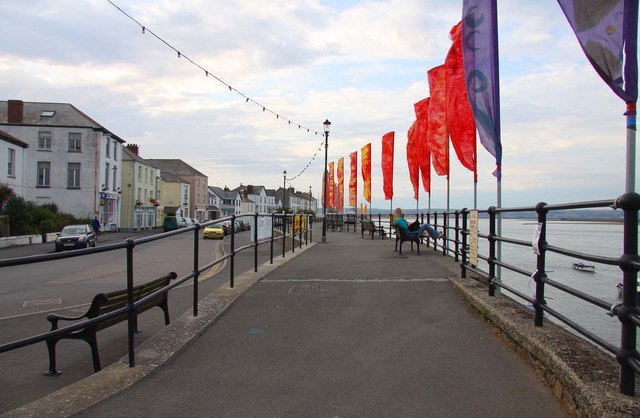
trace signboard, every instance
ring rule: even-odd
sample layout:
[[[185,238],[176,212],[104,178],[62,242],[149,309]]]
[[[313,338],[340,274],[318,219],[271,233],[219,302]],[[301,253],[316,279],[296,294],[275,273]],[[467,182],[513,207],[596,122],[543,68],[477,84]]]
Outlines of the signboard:
[[[469,224],[469,263],[473,266],[478,266],[478,212],[479,211],[475,210],[470,211]]]
[[[257,225],[252,225],[253,228],[257,228],[258,238],[259,241],[264,239],[271,238],[272,230],[272,216],[258,216]],[[250,242],[254,244],[254,235],[253,230],[250,233]]]

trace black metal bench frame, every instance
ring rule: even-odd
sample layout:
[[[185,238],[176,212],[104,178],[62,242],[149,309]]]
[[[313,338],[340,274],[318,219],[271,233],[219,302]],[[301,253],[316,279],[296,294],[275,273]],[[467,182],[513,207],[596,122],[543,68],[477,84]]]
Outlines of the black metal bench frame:
[[[402,246],[404,242],[411,242],[411,251],[413,251],[413,243],[415,242],[417,245],[417,254],[420,254],[420,249],[421,237],[411,237],[406,235],[402,231],[398,226],[394,226],[396,236],[395,247],[394,251],[398,251],[398,242],[400,242],[399,250],[399,254],[402,254]]]
[[[377,233],[384,239],[385,235],[386,235],[383,227],[376,227],[372,221],[368,220],[364,219],[366,220],[361,220],[361,235],[363,239],[364,237],[364,233],[365,231],[370,232],[372,240],[373,238],[374,240],[374,234]]]
[[[95,373],[101,370],[97,341],[97,332],[128,319],[128,313],[125,312],[110,319],[87,326],[78,330],[69,332],[46,340],[49,357],[49,370],[44,374],[58,376],[61,372],[56,369],[56,344],[63,339],[77,339],[86,341],[91,347],[94,369]],[[51,331],[58,330],[58,321],[76,321],[86,319],[91,319],[127,306],[128,302],[128,289],[123,289],[111,292],[97,294],[93,299],[89,308],[83,315],[75,317],[65,316],[52,313],[47,316],[47,320],[51,323]],[[178,276],[174,271],[164,276],[133,288],[133,301],[135,302],[165,287]],[[154,297],[137,308],[137,314],[157,306],[164,311],[165,326],[170,323],[168,304],[168,293],[164,292]],[[137,315],[136,313],[134,326],[137,333]]]

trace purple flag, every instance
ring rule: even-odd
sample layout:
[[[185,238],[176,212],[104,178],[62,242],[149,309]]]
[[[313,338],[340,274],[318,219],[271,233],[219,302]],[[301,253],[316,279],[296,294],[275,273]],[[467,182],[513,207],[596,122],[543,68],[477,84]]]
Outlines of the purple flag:
[[[496,0],[463,0],[462,29],[462,42],[464,66],[468,96],[474,116],[481,144],[489,153],[495,157],[497,169],[493,174],[501,180],[501,167],[502,149],[500,137],[500,108],[498,57],[497,10]]]
[[[618,96],[627,102],[635,102],[637,98],[637,86],[638,82],[637,57],[638,0],[557,0],[576,35],[584,52],[596,71],[600,76]],[[623,65],[623,50],[625,60]]]

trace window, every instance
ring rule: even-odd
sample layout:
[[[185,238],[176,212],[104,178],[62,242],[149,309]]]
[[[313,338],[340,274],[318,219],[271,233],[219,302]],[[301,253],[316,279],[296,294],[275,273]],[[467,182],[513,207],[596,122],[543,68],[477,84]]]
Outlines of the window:
[[[56,112],[54,111],[42,111],[40,115],[42,117],[52,117],[54,116]]]
[[[138,166],[138,181],[141,182],[142,180],[142,167],[140,166]]]
[[[8,157],[7,176],[10,177],[15,177],[15,149],[12,148],[8,148]]]
[[[52,146],[52,135],[50,131],[40,131],[38,134],[38,150],[46,150],[50,151]]]
[[[143,169],[145,170],[144,181],[146,184],[148,177],[148,168]]]
[[[105,190],[108,188],[110,173],[110,164],[108,163],[106,163],[105,168],[105,178],[103,186],[103,190]]]
[[[118,167],[114,165],[113,169],[112,184],[112,190],[115,191],[117,190],[117,171]]]
[[[137,192],[137,201],[139,202],[141,198],[141,189],[142,188],[138,187]]]
[[[118,142],[114,140],[113,143],[113,159],[117,161],[117,156]]]
[[[73,152],[80,152],[81,150],[81,133],[69,133],[68,144],[68,151]]]
[[[109,158],[110,156],[110,139],[108,138],[106,138],[106,157]]]
[[[37,187],[50,187],[50,171],[51,169],[50,162],[37,162]]]
[[[68,163],[67,184],[67,188],[72,189],[80,189],[80,181],[81,163]]]

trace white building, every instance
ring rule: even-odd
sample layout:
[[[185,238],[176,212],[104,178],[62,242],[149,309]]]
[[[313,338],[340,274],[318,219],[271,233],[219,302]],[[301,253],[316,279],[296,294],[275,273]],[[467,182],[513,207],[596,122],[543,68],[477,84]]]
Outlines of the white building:
[[[23,197],[38,204],[55,203],[59,210],[81,218],[92,218],[97,215],[106,230],[116,230],[120,223],[120,199],[122,140],[72,105],[67,103],[24,102],[19,100],[0,101],[0,129],[29,145],[25,153],[23,191]]]
[[[25,166],[26,150],[29,146],[28,144],[3,131],[0,131],[0,183],[9,186],[16,195],[23,197],[24,174]]]

